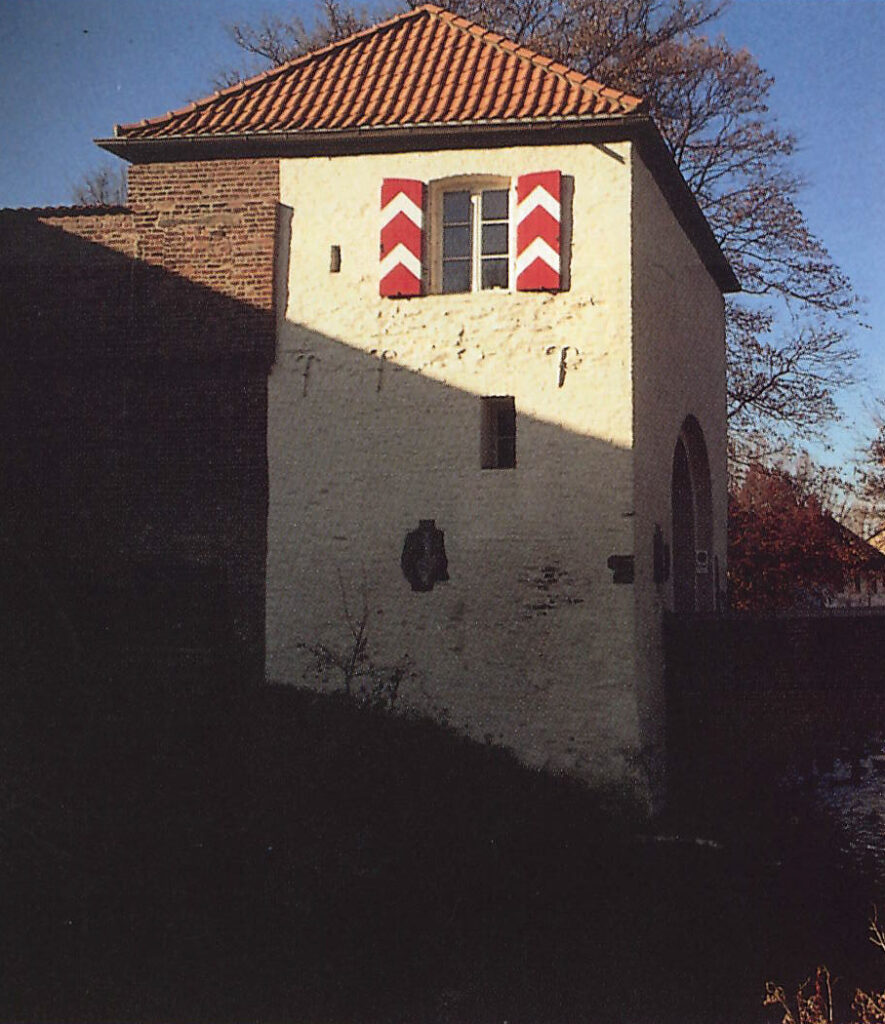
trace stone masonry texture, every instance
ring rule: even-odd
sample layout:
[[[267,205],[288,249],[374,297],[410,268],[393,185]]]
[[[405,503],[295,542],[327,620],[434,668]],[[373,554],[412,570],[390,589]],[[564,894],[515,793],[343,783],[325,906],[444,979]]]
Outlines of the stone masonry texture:
[[[10,498],[6,523],[74,615],[85,607],[83,631],[113,632],[111,620],[144,589],[145,574],[180,593],[188,580],[211,582],[204,604],[216,610],[211,634],[228,645],[240,673],[260,678],[263,670],[266,479],[266,380],[274,345],[273,293],[278,180],[277,161],[222,161],[132,166],[129,207],[118,210],[61,209],[0,212],[3,245],[0,297],[6,315],[0,357],[6,366],[2,408]],[[119,628],[131,640],[144,616],[136,613]]]

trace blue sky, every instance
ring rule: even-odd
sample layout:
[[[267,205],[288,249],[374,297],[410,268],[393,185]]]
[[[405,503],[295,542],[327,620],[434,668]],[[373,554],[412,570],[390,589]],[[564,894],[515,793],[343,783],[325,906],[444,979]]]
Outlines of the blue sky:
[[[264,12],[311,11],[306,0],[127,0],[0,0],[0,207],[36,206],[68,203],[72,184],[102,158],[91,139],[112,134],[114,124],[157,115],[208,93],[213,71],[242,61],[223,26]],[[867,413],[874,394],[885,394],[885,271],[879,248],[885,233],[885,114],[885,0],[735,0],[710,33],[722,33],[734,45],[747,47],[775,78],[771,111],[799,136],[798,168],[808,183],[802,204],[810,224],[868,301],[864,317],[871,328],[857,332],[856,341],[864,356],[860,369],[869,382],[848,402],[849,422],[835,438],[840,453],[850,445],[853,423],[861,433],[869,428]]]
[[[885,396],[885,260],[881,257],[885,229],[885,0],[735,0],[716,26],[733,46],[745,46],[774,78],[770,107],[781,123],[796,134],[800,145],[796,165],[807,184],[800,203],[812,230],[823,239],[836,261],[849,275],[858,293],[865,299],[864,318],[869,327],[853,336],[863,358],[856,370],[867,379],[845,403],[845,423],[831,433],[837,456],[847,456],[871,429],[871,414],[876,396]]]

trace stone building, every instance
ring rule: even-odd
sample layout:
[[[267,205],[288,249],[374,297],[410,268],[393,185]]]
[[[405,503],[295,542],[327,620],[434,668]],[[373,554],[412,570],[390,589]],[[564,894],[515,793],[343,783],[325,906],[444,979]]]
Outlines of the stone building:
[[[136,284],[130,311],[144,336],[162,333],[165,345],[144,357],[154,366],[188,363],[187,373],[175,374],[187,423],[218,417],[216,499],[204,510],[198,448],[190,521],[162,532],[192,559],[221,564],[232,587],[233,631],[248,664],[275,680],[333,686],[343,681],[331,662],[354,651],[354,630],[374,665],[407,667],[400,700],[446,714],[453,725],[515,749],[527,762],[654,789],[660,781],[663,746],[662,612],[715,609],[724,586],[726,537],[724,294],[739,285],[642,102],[429,4],[161,117],[118,128],[99,144],[132,164],[123,242],[103,242],[93,226],[89,243],[121,252]],[[79,236],[81,216],[37,211],[27,224]],[[208,411],[203,380],[224,381]]]

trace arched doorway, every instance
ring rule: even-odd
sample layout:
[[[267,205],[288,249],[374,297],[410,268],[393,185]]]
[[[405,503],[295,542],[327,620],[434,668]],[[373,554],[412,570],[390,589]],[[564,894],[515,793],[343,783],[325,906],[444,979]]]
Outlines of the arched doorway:
[[[715,591],[712,546],[713,537],[711,481],[706,446],[700,425],[693,416],[688,416],[683,423],[674,448],[671,483],[673,592],[674,610],[678,612],[711,611],[715,609]]]

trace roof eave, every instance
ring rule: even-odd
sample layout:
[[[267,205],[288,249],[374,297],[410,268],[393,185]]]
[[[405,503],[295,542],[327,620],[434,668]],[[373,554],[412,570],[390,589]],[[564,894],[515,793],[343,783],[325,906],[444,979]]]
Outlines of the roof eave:
[[[607,133],[610,140],[624,135],[622,130],[611,133],[615,126],[621,129],[626,121],[634,119],[636,115],[614,114],[575,118],[546,118],[425,124],[369,125],[356,128],[257,132],[238,131],[227,134],[184,134],[172,136],[118,136],[93,140],[102,148],[131,162],[151,162],[186,158],[193,159],[198,148],[201,159],[209,154],[213,157],[253,155],[276,156],[343,155],[376,151],[389,152],[434,148],[442,143],[452,147],[470,146],[481,147],[509,145],[512,139],[523,139],[527,133],[555,132],[558,137],[576,132]],[[173,155],[183,150],[187,150],[187,156]]]
[[[94,140],[101,148],[132,163],[171,162],[199,159],[215,159],[345,155],[453,149],[496,148],[525,145],[545,145],[634,141],[669,205],[722,293],[740,292],[739,283],[698,204],[652,119],[645,113],[632,114],[598,115],[588,118],[566,118],[423,125],[419,124],[310,131],[260,132],[144,138],[117,137]]]
[[[692,242],[702,261],[723,294],[732,294],[742,291],[741,285],[732,267],[722,250],[694,194],[682,175],[670,150],[650,116],[644,116],[636,119],[636,130],[631,137],[637,148],[642,159],[652,174],[684,232]]]

